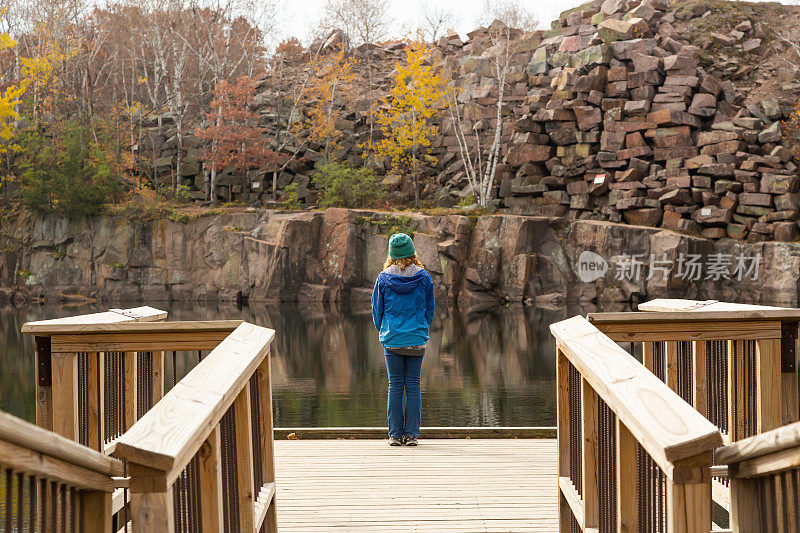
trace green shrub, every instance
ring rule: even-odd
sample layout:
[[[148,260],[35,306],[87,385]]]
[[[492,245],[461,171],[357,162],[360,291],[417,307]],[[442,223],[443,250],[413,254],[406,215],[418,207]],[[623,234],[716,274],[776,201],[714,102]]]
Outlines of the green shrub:
[[[383,216],[381,215],[374,215],[369,218],[362,218],[358,219],[359,223],[369,227],[373,227],[377,230],[379,234],[390,235],[397,233],[404,233],[413,239],[416,227],[416,222],[412,217],[405,215],[396,216],[392,215]]]
[[[165,184],[159,185],[156,189],[158,196],[166,200],[181,203],[190,203],[192,200],[192,193],[191,188],[187,185],[178,183],[175,189],[169,184]]]
[[[472,194],[461,199],[458,203],[459,207],[463,208],[467,207],[476,203],[475,197]]]
[[[53,138],[48,138],[37,132],[28,133],[23,142],[26,158],[23,165],[21,200],[27,208],[34,211],[53,212],[69,216],[82,216],[98,214],[121,188],[121,184],[110,157],[109,139],[100,131],[92,132],[88,126],[72,122],[59,124]]]
[[[178,184],[175,193],[175,197],[178,201],[185,202],[192,202],[192,193],[191,189],[188,185],[182,184]]]
[[[366,207],[374,205],[381,199],[383,192],[379,183],[372,170],[364,167],[355,169],[343,162],[330,162],[318,166],[312,176],[313,183],[320,191],[319,203],[320,207]]]
[[[292,183],[287,185],[285,189],[286,195],[282,203],[282,208],[292,210],[300,208],[300,201],[296,183]]]

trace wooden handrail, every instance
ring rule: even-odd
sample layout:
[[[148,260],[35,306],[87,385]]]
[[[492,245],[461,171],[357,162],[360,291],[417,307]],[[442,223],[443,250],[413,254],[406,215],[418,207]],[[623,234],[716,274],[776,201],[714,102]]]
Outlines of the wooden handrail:
[[[782,309],[778,308],[774,310],[710,311],[703,310],[691,311],[637,312],[613,312],[589,313],[586,319],[596,324],[602,324],[623,323],[627,324],[644,323],[654,324],[670,322],[706,323],[711,322],[739,321],[743,320],[752,321],[795,321],[800,320],[800,310],[790,308]]]
[[[120,325],[143,322],[161,323],[167,316],[167,312],[147,306],[127,309],[112,309],[111,311],[24,323],[21,332],[34,335],[36,360],[35,366],[36,392],[36,425],[52,431],[73,440],[79,440],[79,411],[78,400],[80,385],[84,385],[83,393],[91,400],[85,407],[84,416],[93,414],[102,420],[103,406],[103,364],[98,353],[83,353],[85,377],[82,384],[79,378],[79,351],[91,352],[93,350],[77,350],[65,353],[61,344],[57,343],[53,352],[53,335],[68,332],[75,334],[108,324]],[[91,435],[85,435],[83,442],[101,452],[103,448],[102,429],[94,427]],[[153,375],[158,377],[156,385],[163,381],[163,352],[154,352],[153,357]],[[161,395],[162,387],[154,387],[153,394],[154,403]],[[128,365],[125,370],[133,369],[135,365]],[[54,403],[54,389],[58,393]],[[131,387],[135,385],[135,380],[130,380]],[[135,357],[131,357],[129,362],[134,362]]]
[[[166,320],[167,312],[147,306],[134,308],[109,310],[111,311],[51,319],[29,322],[22,325],[21,332],[30,334],[43,335],[67,331],[80,331],[85,328],[90,328],[95,325],[104,324],[135,322],[156,322]]]
[[[160,471],[138,455],[128,462],[127,478],[117,469],[103,481],[105,489],[117,491],[102,506],[110,522],[112,514],[129,522],[135,531],[172,531],[182,518],[172,516],[173,503],[182,509],[181,513],[196,513],[201,506],[197,500],[187,509],[187,498],[201,499],[204,530],[221,531],[222,520],[231,521],[217,504],[227,497],[221,487],[231,485],[230,478],[220,478],[221,453],[234,453],[238,475],[235,485],[240,521],[236,530],[254,530],[251,526],[265,524],[267,531],[276,531],[276,524],[271,389],[268,351],[275,332],[235,320],[163,322],[166,312],[144,307],[27,323],[22,330],[35,336],[37,359],[37,423],[62,435],[53,442],[46,431],[36,434],[49,449],[64,441],[73,444],[65,450],[83,449],[68,439],[79,440],[105,452],[92,457],[104,457],[119,466],[122,462],[106,455],[126,449],[124,437],[138,434],[129,430],[144,427],[136,419],[151,412],[164,395],[164,353],[180,351],[196,351],[199,362],[205,349],[212,352],[172,389],[170,398],[182,406],[171,413],[175,404],[152,415],[181,413],[179,422],[198,422],[197,414],[208,414],[189,433],[170,469]],[[225,426],[220,419],[227,413],[236,415]],[[159,522],[153,526],[148,509],[157,513]],[[116,513],[124,506],[127,510],[124,516]]]
[[[71,331],[70,326],[66,326],[61,330],[50,334],[50,353],[155,351],[176,351],[211,350],[241,324],[242,320],[215,320],[210,321],[139,322],[96,324],[82,328],[78,331]]]
[[[600,527],[607,530],[638,531],[641,520],[665,520],[656,527],[666,530],[705,533],[711,528],[710,454],[722,441],[719,430],[623,349],[583,317],[578,316],[551,325],[550,329],[557,343],[557,418],[560,522],[562,531],[576,527],[585,532]],[[652,514],[661,501],[665,501],[664,512]]]
[[[559,347],[578,370],[582,376],[611,408],[668,476],[675,462],[715,448],[722,442],[718,429],[671,390],[628,353],[582,317],[578,316],[551,325],[550,329]]]
[[[154,531],[175,531],[175,518],[172,511],[179,492],[181,505],[195,498],[203,498],[201,507],[203,531],[218,531],[223,520],[233,520],[234,515],[223,517],[222,499],[238,507],[238,523],[233,526],[234,530],[257,531],[265,521],[268,531],[275,531],[273,434],[269,361],[269,350],[275,331],[246,323],[242,323],[124,434],[113,443],[113,454],[127,461],[130,477],[132,522],[135,532]],[[235,479],[222,479],[222,468],[236,469]]]
[[[797,531],[799,518],[796,503],[800,497],[800,487],[797,482],[800,472],[800,421],[748,438],[718,449],[716,455],[718,461],[727,465],[730,485],[730,508],[731,524],[733,531],[744,533],[767,531],[779,533],[789,533]]]
[[[89,470],[110,476],[123,476],[123,466],[119,460],[100,453],[50,431],[45,430],[7,413],[0,411],[0,440],[11,443],[31,451],[49,456]]]
[[[800,448],[800,421],[767,432],[744,439],[718,449],[716,453],[716,459],[721,464],[729,464],[738,463],[793,448]]]
[[[609,337],[618,342],[644,342],[644,364],[676,391],[682,386],[682,396],[724,429],[729,442],[760,433],[799,419],[797,374],[798,368],[797,338],[800,309],[710,301],[659,299],[638,305],[645,312],[591,313],[587,318]],[[727,382],[717,384],[715,390],[720,388],[727,392],[727,405],[717,406],[714,402],[726,402],[725,397],[711,395],[711,373],[715,368],[718,373],[728,374]],[[654,352],[657,344],[663,347],[658,363],[664,368],[655,368]],[[757,406],[748,412],[748,419],[743,416],[747,402],[757,398]],[[690,361],[682,363],[677,361],[681,347]]]
[[[115,456],[164,472],[171,481],[185,466],[234,400],[266,355],[275,331],[246,323],[238,327],[191,371],[153,408],[134,424],[128,432],[116,441]]]
[[[689,312],[672,312],[654,313],[646,312],[589,313],[586,318],[616,342],[692,341],[728,340],[736,338],[759,339],[782,339],[782,316],[771,316],[776,313],[755,311],[731,312],[698,311],[693,313]]]
[[[187,332],[220,331],[226,331],[230,333],[245,321],[238,319],[232,320],[177,321],[100,323],[88,325],[66,324],[57,327],[51,326],[48,332],[51,336],[63,334],[68,334],[76,336],[92,336],[107,333],[142,333],[153,332],[164,333]]]
[[[704,312],[729,311],[786,311],[787,308],[754,304],[745,304],[730,302],[722,302],[714,300],[668,299],[660,298],[638,304],[639,311],[658,312],[681,311],[695,312],[700,311]],[[800,318],[799,314],[796,318]]]
[[[798,411],[797,338],[800,309],[724,302],[677,299],[658,299],[638,305],[642,312],[592,313],[587,318],[609,337],[618,342],[642,342],[643,364],[723,431],[723,442],[730,444],[798,420],[800,415]],[[713,484],[714,500],[724,508],[729,509],[729,488],[716,480]]]
[[[29,527],[38,530],[56,530],[56,523],[64,528],[79,524],[81,531],[109,531],[112,523],[112,502],[111,495],[115,488],[115,477],[123,474],[122,462],[0,411],[0,475],[4,477],[5,523],[7,528],[21,531]]]

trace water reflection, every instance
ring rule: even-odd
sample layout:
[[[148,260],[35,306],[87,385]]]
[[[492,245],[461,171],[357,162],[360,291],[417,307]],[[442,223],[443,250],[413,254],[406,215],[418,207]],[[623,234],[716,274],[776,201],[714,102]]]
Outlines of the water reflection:
[[[493,314],[465,317],[454,309],[440,305],[431,328],[431,339],[423,367],[423,426],[555,426],[555,346],[548,329],[550,323],[567,317],[567,311],[547,311],[532,308],[510,307]],[[239,309],[233,305],[205,306],[176,302],[155,306],[169,310],[171,320],[239,318],[277,330],[272,368],[275,422],[278,427],[321,426],[385,426],[387,380],[382,350],[371,322],[369,306],[350,309],[254,304]],[[25,321],[105,310],[108,306],[88,305],[77,308],[46,305],[20,308],[0,307],[0,408],[30,420],[35,419],[33,339],[18,332]],[[181,378],[196,362],[196,354],[181,354],[176,362],[176,377]],[[167,381],[172,381],[171,360],[167,357]]]

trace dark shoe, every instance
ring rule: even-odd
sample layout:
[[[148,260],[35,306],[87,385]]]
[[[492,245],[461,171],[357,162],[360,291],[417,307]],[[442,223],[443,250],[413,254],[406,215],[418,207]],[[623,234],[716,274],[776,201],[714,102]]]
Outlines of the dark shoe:
[[[404,444],[407,446],[417,446],[418,444],[418,439],[415,437],[406,436],[404,440]]]
[[[390,437],[387,443],[391,446],[401,446],[403,443],[401,439],[400,438]]]

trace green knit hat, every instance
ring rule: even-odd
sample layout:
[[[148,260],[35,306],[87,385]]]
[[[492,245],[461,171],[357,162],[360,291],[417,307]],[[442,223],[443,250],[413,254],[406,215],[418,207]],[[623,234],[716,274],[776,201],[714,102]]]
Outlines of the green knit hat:
[[[391,259],[407,258],[415,255],[415,250],[413,241],[406,233],[396,233],[391,236],[389,240],[389,255]]]

